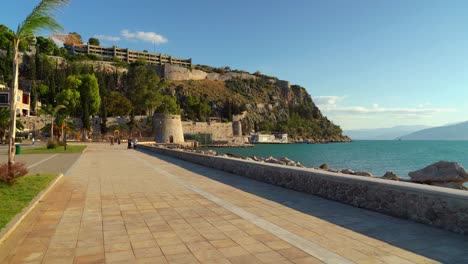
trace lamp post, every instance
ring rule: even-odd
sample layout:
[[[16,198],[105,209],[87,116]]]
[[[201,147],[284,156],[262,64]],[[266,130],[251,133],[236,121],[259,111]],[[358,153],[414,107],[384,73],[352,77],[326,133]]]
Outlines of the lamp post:
[[[63,105],[59,105],[57,106],[53,109],[52,117],[51,128],[51,139],[53,142],[53,134],[54,120],[55,116],[61,108],[62,109],[67,107]]]

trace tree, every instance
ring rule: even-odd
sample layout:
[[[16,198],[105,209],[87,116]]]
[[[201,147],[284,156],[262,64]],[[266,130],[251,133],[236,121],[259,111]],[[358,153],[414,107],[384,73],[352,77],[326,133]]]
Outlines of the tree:
[[[42,53],[47,55],[51,55],[53,54],[55,49],[58,48],[54,42],[51,40],[40,36],[36,38],[36,42],[37,52]]]
[[[156,108],[155,112],[157,113],[172,114],[176,114],[176,115],[180,114],[181,110],[179,105],[177,103],[176,99],[168,95],[165,95],[161,97],[161,99],[162,103]]]
[[[81,105],[82,113],[82,118],[83,124],[86,129],[90,129],[90,116],[98,113],[100,107],[101,101],[99,90],[99,86],[96,78],[94,74],[86,74],[80,76],[81,83],[79,87]]]
[[[15,99],[18,88],[19,62],[19,48],[20,42],[32,38],[37,31],[44,29],[54,31],[61,29],[61,27],[52,16],[53,11],[57,10],[65,4],[69,2],[69,0],[42,0],[18,27],[16,32],[14,33],[13,42],[13,60],[12,64],[13,72],[13,83],[11,89],[11,94],[10,98]],[[11,174],[11,169],[14,163],[15,147],[14,149],[16,124],[16,100],[10,100],[10,113],[9,144],[8,151],[9,155],[8,160],[8,173]]]
[[[107,115],[110,116],[125,116],[129,114],[132,109],[132,105],[130,101],[119,93],[120,92],[112,91],[109,97],[105,98],[106,103]]]
[[[89,38],[88,43],[89,45],[100,46],[100,42],[98,38]]]
[[[0,25],[0,49],[4,50],[8,50],[11,49],[14,36],[14,33],[9,28],[4,25]]]
[[[82,38],[82,37],[79,33],[75,32],[69,32],[69,35],[74,35],[74,36],[76,39],[77,40],[82,44],[83,43]]]
[[[2,142],[5,142],[6,137],[10,123],[10,109],[6,108],[0,108],[0,138]],[[21,130],[24,129],[23,124],[21,124],[18,120],[16,126],[17,130]]]
[[[78,89],[82,83],[82,81],[77,76],[73,75],[67,77],[66,84],[66,89],[65,89],[58,93],[56,97],[57,101],[57,103],[63,105],[67,108],[67,112],[69,115],[74,114],[76,109],[79,107],[80,103],[80,93]]]
[[[160,91],[165,84],[165,83],[161,81],[155,70],[155,69],[147,67],[143,62],[139,61],[131,65],[125,79],[124,93],[125,97],[131,101],[134,107],[135,114],[141,114],[145,113],[149,114],[155,110],[159,106],[158,100],[160,100]]]
[[[0,108],[0,126],[1,138],[0,138],[3,143],[6,138],[6,136],[10,122],[10,110],[7,108]]]

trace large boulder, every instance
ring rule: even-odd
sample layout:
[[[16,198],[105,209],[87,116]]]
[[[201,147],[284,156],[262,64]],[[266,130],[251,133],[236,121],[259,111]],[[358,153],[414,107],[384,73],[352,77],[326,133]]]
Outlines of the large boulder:
[[[420,170],[411,172],[408,174],[413,182],[429,183],[436,182],[455,182],[462,183],[468,181],[468,175],[464,168],[458,163],[454,162],[443,161],[439,161]]]
[[[355,175],[360,176],[371,177],[375,177],[371,174],[373,173],[362,171],[358,171],[354,173]]]
[[[391,180],[400,181],[401,179],[401,177],[400,177],[396,174],[390,171],[388,171],[381,177],[384,179]]]
[[[349,174],[354,175],[355,173],[353,170],[349,169],[342,169],[340,172],[344,174]]]
[[[321,167],[318,168],[322,169],[327,170],[329,169],[329,165],[325,163],[319,166]]]

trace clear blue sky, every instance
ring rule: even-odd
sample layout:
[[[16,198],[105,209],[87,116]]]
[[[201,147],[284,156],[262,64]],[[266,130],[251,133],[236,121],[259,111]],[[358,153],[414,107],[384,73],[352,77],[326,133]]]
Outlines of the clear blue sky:
[[[257,70],[305,87],[325,114],[344,129],[383,127],[410,124],[440,125],[467,120],[468,108],[468,1],[458,0],[443,1],[429,0],[389,0],[385,1],[311,0],[248,0],[227,1],[203,0],[195,1],[113,0],[74,0],[56,16],[66,32],[77,31],[86,41],[89,37],[100,36],[102,45],[126,47],[133,49],[154,51],[184,58],[192,58],[194,63],[215,66],[228,66],[253,72]],[[23,0],[2,2],[0,22],[14,29],[37,4],[38,0]]]

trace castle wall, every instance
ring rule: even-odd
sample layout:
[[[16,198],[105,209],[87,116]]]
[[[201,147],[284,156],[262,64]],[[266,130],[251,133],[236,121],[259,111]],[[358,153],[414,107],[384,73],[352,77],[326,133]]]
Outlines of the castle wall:
[[[203,71],[199,70],[192,69],[192,70],[182,67],[169,64],[165,64],[164,67],[164,78],[171,80],[179,81],[190,80],[202,80],[207,78],[207,73]]]
[[[233,127],[231,122],[227,123],[219,123],[215,122],[209,123],[203,122],[199,122],[184,121],[182,124],[183,134],[195,134],[199,133],[206,134],[212,134],[212,139],[215,141],[219,141],[231,139],[233,138]]]

